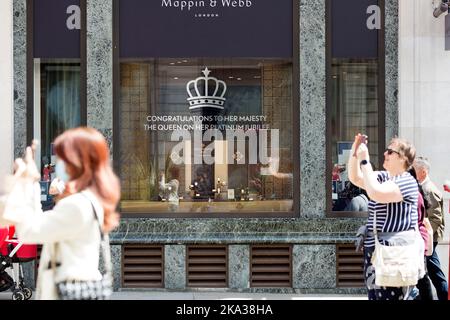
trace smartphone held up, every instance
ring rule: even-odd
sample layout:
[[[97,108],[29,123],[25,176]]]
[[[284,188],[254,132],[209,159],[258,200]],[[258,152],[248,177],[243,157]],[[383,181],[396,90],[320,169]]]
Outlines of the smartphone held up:
[[[358,134],[358,139],[356,143],[353,156],[356,157],[357,155],[357,151],[362,142],[363,143],[367,145],[368,141],[368,136],[363,134]]]

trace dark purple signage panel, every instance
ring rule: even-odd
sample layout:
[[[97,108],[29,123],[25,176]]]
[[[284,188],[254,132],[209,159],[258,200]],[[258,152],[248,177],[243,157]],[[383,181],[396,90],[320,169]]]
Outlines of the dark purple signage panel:
[[[121,0],[119,6],[120,50],[120,57],[292,57],[293,19],[293,0],[212,0],[199,1],[143,0]]]
[[[33,15],[34,58],[80,58],[80,23],[81,19],[80,4],[80,0],[34,0]]]
[[[380,28],[384,28],[381,19],[381,10],[378,4],[378,0],[331,0],[331,17],[332,39],[332,58],[374,58],[378,57],[378,32]]]

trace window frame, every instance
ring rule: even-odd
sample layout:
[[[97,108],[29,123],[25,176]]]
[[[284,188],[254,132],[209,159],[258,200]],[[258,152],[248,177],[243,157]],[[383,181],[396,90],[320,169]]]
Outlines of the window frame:
[[[326,99],[326,170],[325,178],[326,200],[326,218],[344,218],[367,217],[369,212],[335,211],[332,210],[332,193],[330,185],[333,165],[332,160],[332,139],[330,138],[332,133],[332,126],[331,119],[332,105],[331,101],[332,95],[332,58],[332,25],[331,20],[332,16],[331,7],[331,0],[326,0],[326,14],[325,18],[326,24]],[[386,132],[385,127],[386,123],[385,74],[385,7],[385,0],[377,0],[381,10],[381,29],[378,33],[378,116],[378,131],[379,143],[378,147],[379,159],[378,167],[382,169],[383,160],[382,156],[384,152],[386,144]]]
[[[122,213],[120,202],[118,208],[124,218],[201,218],[205,219],[212,218],[300,218],[300,156],[299,152],[294,152],[300,143],[300,131],[299,127],[300,121],[300,44],[300,17],[299,13],[300,5],[299,0],[292,0],[293,6],[293,27],[292,42],[293,46],[292,59],[292,112],[293,116],[292,125],[293,173],[293,210],[290,212],[256,212],[246,213],[210,212],[206,215],[205,213],[191,213],[187,212],[179,213],[155,213],[147,212],[143,213],[132,212]],[[120,111],[120,65],[119,54],[120,50],[119,27],[119,0],[113,0],[113,107],[113,164],[114,170],[119,177],[121,176],[121,168],[118,160],[120,157],[120,147],[119,131],[121,126]]]
[[[34,32],[33,28],[34,24],[34,0],[26,0],[26,141],[27,145],[31,145],[34,134],[34,117],[35,119],[34,108],[35,89],[34,84]],[[87,32],[86,27],[87,15],[86,10],[87,4],[86,0],[80,0],[81,21],[80,36],[80,120],[80,125],[85,126],[87,125],[87,55],[86,50]]]

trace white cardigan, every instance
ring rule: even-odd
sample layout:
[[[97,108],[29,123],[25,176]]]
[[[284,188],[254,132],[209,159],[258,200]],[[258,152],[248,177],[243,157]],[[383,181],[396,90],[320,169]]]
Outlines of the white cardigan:
[[[66,280],[100,280],[102,276],[98,269],[99,263],[100,237],[99,225],[95,218],[92,206],[94,204],[100,223],[103,224],[103,209],[93,193],[87,190],[64,198],[57,203],[53,210],[43,212],[34,197],[34,202],[25,194],[33,193],[40,196],[39,184],[35,184],[32,188],[28,183],[28,191],[22,193],[23,200],[20,204],[20,194],[14,193],[14,205],[10,206],[7,218],[14,221],[19,241],[31,244],[43,244],[39,268],[38,286],[40,282],[39,277],[44,269],[48,267],[51,253],[54,247],[54,243],[58,243],[57,252],[55,261],[61,264],[56,269],[55,282]],[[37,291],[44,290],[38,287]]]

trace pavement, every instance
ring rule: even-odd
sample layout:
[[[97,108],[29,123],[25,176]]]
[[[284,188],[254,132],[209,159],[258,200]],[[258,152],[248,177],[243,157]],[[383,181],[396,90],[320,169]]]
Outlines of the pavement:
[[[228,292],[206,291],[208,292],[196,291],[171,292],[167,291],[138,291],[124,290],[122,291],[114,292],[110,300],[367,300],[367,295],[333,294],[317,294],[313,295],[309,294],[296,294],[274,293],[248,293]],[[0,300],[11,300],[11,292],[0,292]],[[34,299],[35,292],[31,299]]]

